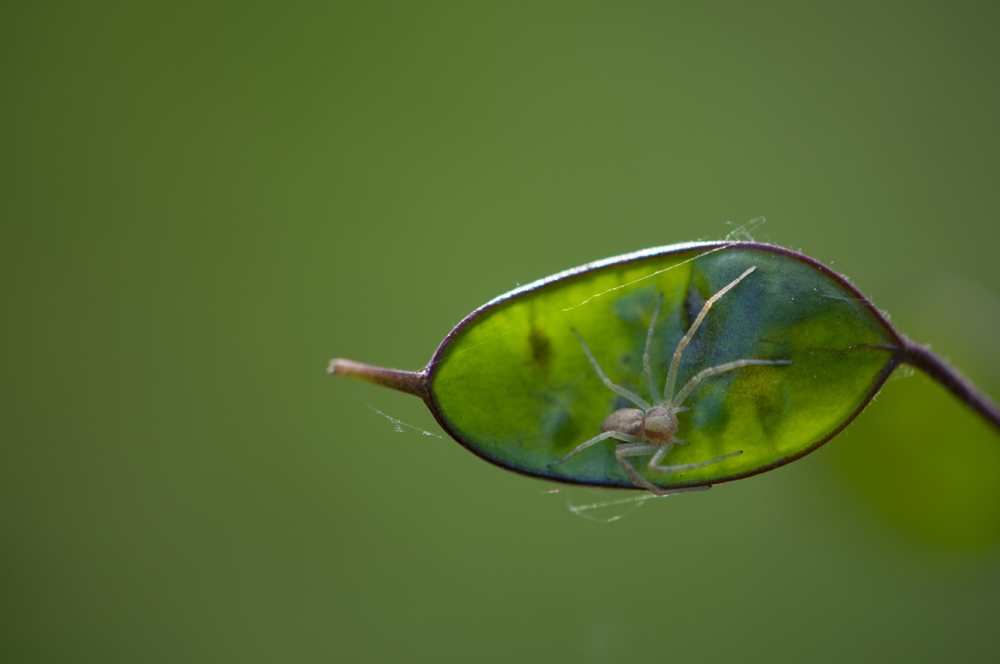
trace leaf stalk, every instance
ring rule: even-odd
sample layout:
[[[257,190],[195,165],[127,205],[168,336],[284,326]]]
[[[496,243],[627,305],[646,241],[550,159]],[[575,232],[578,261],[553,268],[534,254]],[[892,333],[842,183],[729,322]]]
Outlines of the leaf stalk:
[[[902,361],[924,372],[946,389],[982,416],[1000,432],[1000,406],[991,398],[977,388],[959,372],[925,346],[904,338],[905,347]]]
[[[341,358],[332,359],[328,368],[328,374],[361,380],[407,393],[424,399],[427,391],[427,371],[413,372],[385,368]]]

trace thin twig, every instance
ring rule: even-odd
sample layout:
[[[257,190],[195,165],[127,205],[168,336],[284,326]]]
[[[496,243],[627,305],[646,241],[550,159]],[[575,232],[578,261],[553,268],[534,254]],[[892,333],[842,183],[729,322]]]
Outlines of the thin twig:
[[[981,415],[1000,432],[1000,406],[990,397],[974,386],[971,382],[929,349],[908,339],[904,339],[906,344],[903,362],[923,371],[958,398]]]

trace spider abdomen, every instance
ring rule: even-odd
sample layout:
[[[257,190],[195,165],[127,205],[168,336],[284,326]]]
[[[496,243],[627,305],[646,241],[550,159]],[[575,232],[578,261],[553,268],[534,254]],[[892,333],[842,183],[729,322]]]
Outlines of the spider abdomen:
[[[640,437],[643,436],[646,417],[642,410],[631,408],[624,408],[614,412],[603,421],[601,427],[602,432],[614,431]]]

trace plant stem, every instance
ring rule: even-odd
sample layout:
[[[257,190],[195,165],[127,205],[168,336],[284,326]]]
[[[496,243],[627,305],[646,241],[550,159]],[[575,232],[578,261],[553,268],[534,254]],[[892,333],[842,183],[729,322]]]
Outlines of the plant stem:
[[[988,396],[976,388],[971,382],[929,349],[908,339],[904,339],[906,343],[903,361],[923,371],[958,398],[977,412],[1000,431],[1000,406]]]
[[[425,399],[427,384],[426,371],[411,372],[385,368],[344,359],[339,358],[331,360],[328,369],[329,374],[362,380],[410,394]]]

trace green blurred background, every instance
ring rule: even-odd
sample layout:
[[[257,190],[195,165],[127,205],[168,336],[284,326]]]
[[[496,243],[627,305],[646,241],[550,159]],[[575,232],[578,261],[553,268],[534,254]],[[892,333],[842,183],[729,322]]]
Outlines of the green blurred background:
[[[508,1],[499,3],[4,3],[0,22],[0,660],[14,662],[593,661],[997,661],[1000,641],[1000,438],[924,377],[899,375],[845,433],[806,459],[756,478],[650,503],[614,524],[593,523],[568,512],[566,491],[492,467],[450,441],[395,427],[364,403],[419,428],[442,433],[418,399],[325,375],[333,355],[418,370],[452,326],[476,306],[517,285],[584,262],[649,246],[721,237],[758,215],[768,219],[753,237],[804,251],[851,278],[902,331],[933,346],[994,395],[1000,394],[1000,272],[997,261],[1000,160],[1000,16],[994,3],[701,3]]]

